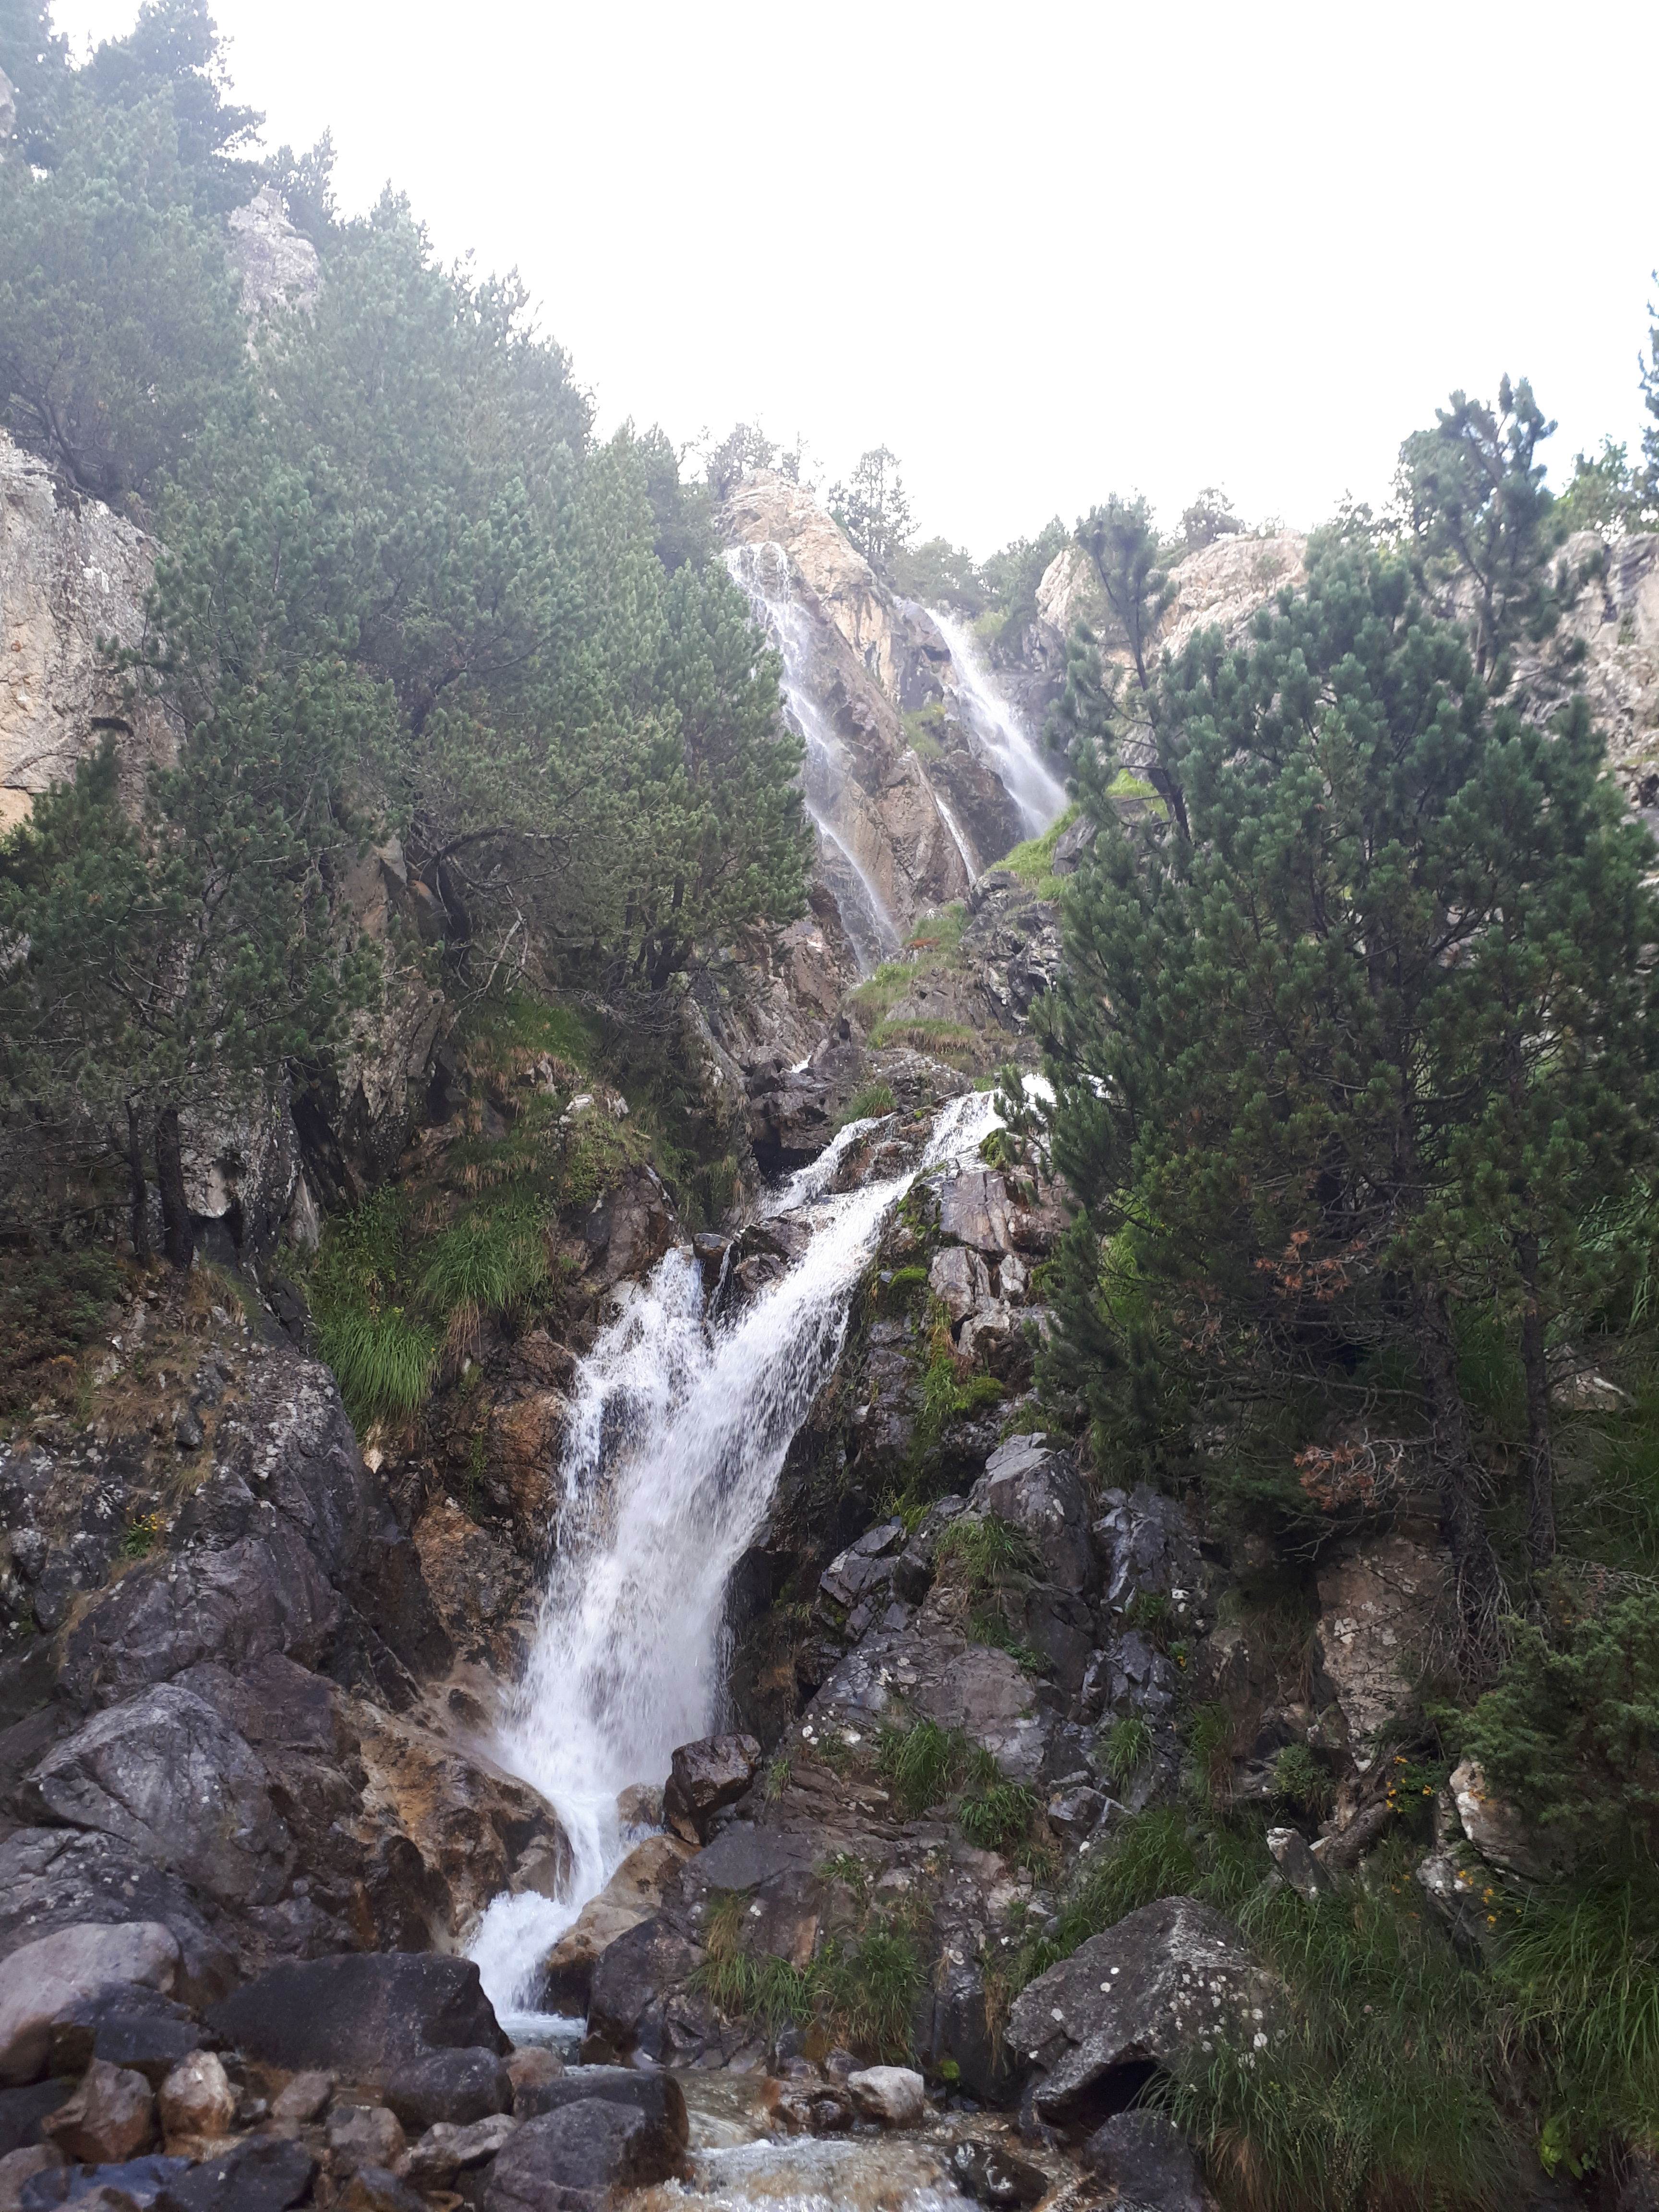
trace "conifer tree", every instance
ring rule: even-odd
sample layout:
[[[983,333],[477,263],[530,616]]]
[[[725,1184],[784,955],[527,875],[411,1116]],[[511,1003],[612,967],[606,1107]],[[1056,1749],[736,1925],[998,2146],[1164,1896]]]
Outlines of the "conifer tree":
[[[1126,829],[1092,787],[1101,835],[1067,906],[1071,966],[1055,1022],[1056,1158],[1088,1209],[1068,1248],[1054,1377],[1088,1394],[1098,1420],[1168,1453],[1221,1405],[1282,1404],[1310,1379],[1325,1401],[1360,1403],[1395,1347],[1409,1355],[1472,1646],[1485,1645],[1503,1589],[1480,1504],[1484,1479],[1457,1376],[1458,1320],[1479,1300],[1507,1317],[1570,1267],[1571,1212],[1593,1198],[1596,1176],[1645,1144],[1653,1030],[1638,953],[1654,937],[1643,833],[1619,823],[1589,719],[1578,709],[1552,735],[1493,707],[1456,632],[1427,615],[1399,562],[1332,545],[1237,652],[1201,635],[1156,680],[1165,763],[1178,763],[1191,840],[1164,823]],[[1603,923],[1581,943],[1569,920],[1593,896]]]

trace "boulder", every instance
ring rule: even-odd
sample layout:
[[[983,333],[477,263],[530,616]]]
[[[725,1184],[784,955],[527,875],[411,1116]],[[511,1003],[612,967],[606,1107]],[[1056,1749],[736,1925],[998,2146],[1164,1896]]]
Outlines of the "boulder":
[[[665,1813],[671,1826],[689,1841],[703,1842],[713,1814],[745,1795],[762,1761],[761,1746],[756,1738],[748,1735],[732,1735],[702,1740],[677,1748],[672,1754],[671,1777],[665,1790]]]
[[[0,1963],[0,2082],[25,2082],[34,2080],[47,2062],[53,2021],[78,2002],[116,1986],[130,1984],[167,1992],[174,1984],[180,1948],[169,1929],[157,1923],[139,1920],[124,1926],[70,1925],[25,1945]]]
[[[1525,1881],[1544,1881],[1565,1870],[1573,1854],[1565,1841],[1527,1823],[1518,1808],[1490,1791],[1480,1761],[1465,1758],[1450,1777],[1450,1787],[1463,1832],[1475,1850],[1489,1863]]]
[[[271,2103],[270,2118],[280,2125],[301,2125],[315,2121],[325,2109],[335,2085],[331,2074],[315,2070],[295,2073]]]
[[[494,2159],[521,2124],[518,2118],[501,2112],[465,2125],[435,2123],[406,2151],[396,2167],[400,2178],[422,2191],[449,2189],[461,2172],[476,2173]]]
[[[94,2057],[140,2072],[158,2089],[167,2075],[203,2043],[203,2033],[185,2008],[155,1992],[136,1985],[125,1985],[96,1993],[59,2013],[52,2024],[49,2066],[54,2074],[78,2077]]]
[[[0,2154],[0,2212],[18,2212],[21,2190],[37,2175],[62,2168],[64,2162],[61,2153],[51,2144],[36,2144],[27,2147],[21,2147]]]
[[[949,2175],[958,2192],[974,2201],[990,2207],[1027,2208],[1035,2205],[1047,2193],[1050,2181],[1042,2170],[1012,2154],[1000,2144],[969,2139],[954,2144],[949,2160]]]
[[[680,2169],[684,2147],[638,2106],[588,2094],[525,2123],[495,2158],[484,2199],[485,2212],[605,2212],[620,2191],[668,2181]]]
[[[189,2160],[151,2154],[131,2159],[94,2166],[82,2165],[67,2173],[49,2172],[24,2188],[15,2201],[0,2195],[0,2208],[9,2212],[40,2212],[40,2208],[67,2203],[84,2209],[84,2212],[130,2212],[150,2206],[163,2187],[188,2171]]]
[[[47,1753],[25,1785],[26,1801],[48,1820],[108,1832],[210,1893],[232,1903],[268,1903],[280,1894],[294,1856],[291,1837],[273,1805],[265,1769],[245,1741],[204,1700],[172,1683],[156,1686],[101,1713]]]
[[[142,2075],[94,2059],[72,2096],[42,2122],[42,2130],[69,2159],[94,2165],[122,2161],[144,2150],[154,2135],[155,2114],[150,2086]]]
[[[986,1168],[970,1168],[947,1174],[939,1185],[939,1228],[944,1237],[996,1257],[1014,1247],[1008,1195],[1003,1175]]]
[[[994,1451],[969,1497],[970,1510],[984,1515],[994,1515],[1024,1534],[1041,1559],[1042,1579],[1067,1593],[1081,1593],[1094,1580],[1095,1563],[1091,1540],[1088,1507],[1074,1462],[1067,1455],[1052,1449],[1041,1437],[1015,1437]]]
[[[401,2063],[435,2051],[480,2047],[504,2053],[509,2048],[471,1960],[430,1953],[352,1954],[305,1962],[283,1962],[211,2008],[208,2022],[222,2040],[263,2062],[294,2069],[331,2069],[352,2079],[380,2079]]]
[[[354,2172],[364,2166],[392,2168],[408,2148],[405,2134],[395,2114],[382,2105],[337,2104],[329,2114],[326,2134],[331,2164],[336,2172]]]
[[[967,1245],[948,1246],[937,1253],[929,1268],[928,1290],[947,1310],[953,1323],[961,1322],[975,1309],[991,1302],[993,1295],[988,1271],[980,1254]]]
[[[359,2167],[336,2201],[343,2212],[428,2212],[426,2200],[395,2173],[382,2167],[368,2165]]]
[[[493,2050],[477,2047],[437,2051],[396,2068],[386,2082],[385,2102],[412,2137],[441,2122],[461,2128],[511,2109],[514,2087],[501,2058]]]
[[[26,2148],[38,2147],[46,2141],[41,2126],[44,2118],[64,2102],[72,2093],[73,2082],[64,2079],[50,2079],[40,2082],[0,2090],[0,2158]]]
[[[849,2075],[846,2086],[860,2116],[889,2127],[908,2127],[919,2124],[926,2114],[925,2086],[922,2076],[910,2069],[879,2064]]]
[[[255,2136],[246,2138],[224,2154],[198,2164],[167,2183],[155,2200],[155,2212],[287,2212],[307,2194],[317,2169],[317,2160],[301,2142],[280,2137]]]
[[[1116,2192],[1114,2203],[1144,2212],[1212,2212],[1212,2201],[1205,2190],[1192,2149],[1176,2127],[1161,2113],[1133,2109],[1115,2114],[1087,2138],[1080,2155],[1085,2167]]]
[[[1119,2089],[1132,2088],[1150,2068],[1176,2066],[1193,2051],[1210,2051],[1223,2040],[1246,2051],[1267,2049],[1273,2031],[1279,1986],[1245,1947],[1236,1929],[1221,1914],[1190,1898],[1174,1897],[1139,1908],[1030,1984],[1014,2002],[1005,2033],[1015,2053],[1045,2070],[1034,2092],[1039,2118],[1056,2125],[1086,2118]]]
[[[687,1981],[704,1954],[659,1914],[623,1934],[610,1945],[595,1964],[587,2020],[589,2034],[620,2056],[635,2049],[643,2017],[655,2002]]]
[[[74,1925],[126,1926],[146,1922],[161,1923],[175,1942],[178,1965],[173,1992],[192,2004],[209,2003],[234,1984],[235,1964],[222,1937],[210,1926],[198,1901],[176,1875],[164,1872],[115,1838],[90,1832],[33,1827],[17,1830],[0,1841],[0,1956]]]
[[[689,1856],[691,1847],[676,1836],[650,1836],[625,1857],[604,1889],[584,1906],[575,1923],[561,1936],[547,1957],[544,2001],[550,2010],[583,2015],[588,2007],[595,1962],[616,1939],[654,1914],[661,1902],[665,1887]]]
[[[527,2119],[544,2117],[584,2100],[599,2099],[636,2108],[643,2113],[655,2134],[672,2147],[676,2159],[690,2140],[690,2116],[679,2082],[672,2073],[661,2071],[641,2072],[622,2067],[586,2065],[570,2069],[559,2079],[523,2094],[519,2117]]]
[[[527,2045],[514,2049],[504,2063],[516,2098],[525,2090],[558,2079],[566,2069],[559,2054],[544,2047]]]
[[[239,2100],[221,2060],[215,2053],[198,2050],[173,2069],[161,2084],[157,2099],[163,2136],[170,2152],[177,2146],[214,2142],[229,2134]]]

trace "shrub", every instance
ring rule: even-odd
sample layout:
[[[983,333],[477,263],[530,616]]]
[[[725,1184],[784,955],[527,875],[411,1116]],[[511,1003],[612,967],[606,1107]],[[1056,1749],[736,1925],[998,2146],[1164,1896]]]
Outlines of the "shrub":
[[[52,1360],[70,1358],[102,1330],[109,1305],[119,1294],[123,1284],[119,1267],[110,1252],[90,1249],[77,1251],[6,1256],[0,1276],[0,1415],[27,1407],[40,1386],[39,1370]]]
[[[1293,1743],[1281,1749],[1273,1765],[1273,1795],[1277,1802],[1292,1811],[1311,1818],[1322,1818],[1329,1810],[1334,1793],[1331,1776],[1318,1758],[1305,1744]]]

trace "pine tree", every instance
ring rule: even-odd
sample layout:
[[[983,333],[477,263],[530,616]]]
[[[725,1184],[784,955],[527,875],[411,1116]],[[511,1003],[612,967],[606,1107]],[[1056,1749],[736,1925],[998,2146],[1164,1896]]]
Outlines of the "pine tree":
[[[1160,738],[1191,817],[1190,840],[1164,822],[1127,830],[1091,788],[1101,834],[1067,908],[1071,969],[1055,1024],[1056,1158],[1088,1209],[1068,1251],[1055,1378],[1088,1393],[1098,1420],[1167,1455],[1218,1407],[1285,1407],[1300,1388],[1357,1409],[1397,1351],[1409,1355],[1472,1645],[1485,1644],[1503,1586],[1480,1504],[1484,1479],[1457,1376],[1458,1322],[1480,1304],[1507,1317],[1526,1304],[1528,1255],[1559,1284],[1571,1270],[1570,1221],[1610,1168],[1646,1144],[1652,1026],[1637,954],[1654,937],[1643,833],[1618,822],[1594,732],[1580,709],[1549,735],[1493,707],[1456,632],[1426,614],[1401,564],[1336,545],[1315,559],[1305,594],[1284,593],[1242,652],[1202,635],[1156,679]],[[1581,943],[1571,921],[1593,896],[1604,922]]]

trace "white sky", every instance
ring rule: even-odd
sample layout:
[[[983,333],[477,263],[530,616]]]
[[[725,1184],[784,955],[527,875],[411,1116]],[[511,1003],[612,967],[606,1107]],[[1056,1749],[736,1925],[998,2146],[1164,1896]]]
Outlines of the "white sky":
[[[471,9],[405,0],[216,0],[239,97],[266,112],[270,143],[335,131],[342,202],[360,210],[388,179],[407,192],[442,252],[520,269],[610,426],[630,414],[683,440],[754,418],[784,442],[800,434],[826,479],[878,441],[896,451],[920,523],[984,553],[1059,512],[1068,520],[1112,489],[1145,490],[1170,520],[1201,483],[1220,483],[1248,519],[1319,520],[1344,492],[1385,496],[1396,446],[1458,384],[1490,394],[1503,370],[1528,374],[1561,428],[1550,448],[1555,480],[1607,431],[1635,442],[1643,420],[1635,374],[1659,242],[1651,94],[1659,77],[1659,4],[1525,0],[1042,0],[1022,8],[923,0],[836,0],[836,5],[481,0]],[[128,27],[137,0],[59,0],[56,21],[76,42]]]

